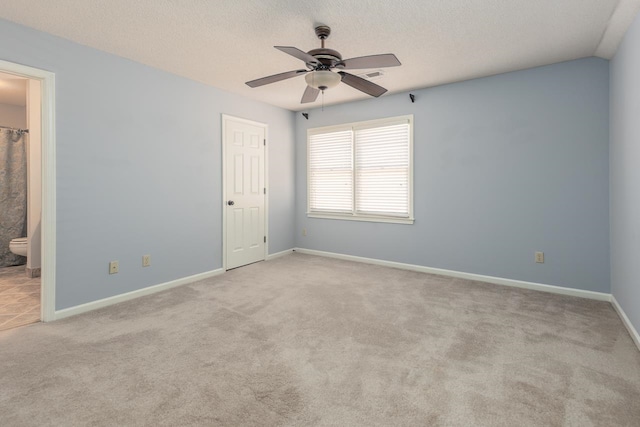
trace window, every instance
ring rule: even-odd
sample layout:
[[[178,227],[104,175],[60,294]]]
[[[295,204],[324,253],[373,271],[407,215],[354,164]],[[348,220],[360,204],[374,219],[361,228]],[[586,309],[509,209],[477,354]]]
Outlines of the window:
[[[388,222],[413,223],[412,176],[412,115],[394,118],[312,129],[308,129],[308,216],[326,218]]]

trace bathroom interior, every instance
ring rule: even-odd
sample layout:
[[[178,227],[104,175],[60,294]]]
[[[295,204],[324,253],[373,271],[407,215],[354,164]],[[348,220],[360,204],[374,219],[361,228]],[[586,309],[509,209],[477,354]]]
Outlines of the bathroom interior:
[[[41,318],[41,239],[40,230],[41,206],[40,81],[0,72],[0,331],[38,322]]]

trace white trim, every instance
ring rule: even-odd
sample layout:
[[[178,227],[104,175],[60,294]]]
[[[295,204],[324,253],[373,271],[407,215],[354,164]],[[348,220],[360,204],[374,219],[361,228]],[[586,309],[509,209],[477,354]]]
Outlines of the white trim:
[[[268,124],[225,114],[221,114],[222,125],[221,144],[222,182],[222,234],[223,238],[222,247],[222,258],[223,262],[222,266],[223,270],[227,271],[227,209],[225,208],[227,199],[226,192],[226,146],[225,142],[226,126],[227,120],[232,120],[237,122],[244,123],[264,128],[264,138],[268,142]],[[264,233],[265,231],[266,241],[264,247],[264,261],[268,256],[269,235],[268,220],[268,202],[270,193],[270,189],[268,183],[268,151],[266,145],[263,145],[264,151],[264,183],[267,193],[264,198],[265,204]]]
[[[224,269],[218,269],[178,279],[160,284],[113,296],[64,309],[55,311],[55,320],[61,319],[87,312],[134,299],[183,285],[192,283],[219,275],[224,274]]]
[[[312,218],[336,220],[361,221],[370,222],[388,223],[409,224],[414,224],[414,218],[404,218],[400,217],[364,215],[360,214],[356,215],[348,214],[335,214],[329,213],[307,212],[307,217]]]
[[[476,274],[403,263],[355,256],[300,248],[295,248],[294,251],[299,253],[327,257],[365,263],[407,270],[472,280],[519,288],[573,296],[596,300],[607,301],[611,301],[611,295],[606,293],[596,292],[543,284]]]
[[[266,259],[267,261],[270,260],[278,258],[284,256],[288,255],[294,252],[294,248],[290,249],[279,252],[273,254],[269,254]]]
[[[413,123],[413,114],[398,116],[362,121],[354,122],[349,122],[338,124],[312,128],[307,129],[307,136],[314,134],[336,132],[334,131],[348,130],[352,129],[357,130],[394,125],[395,124],[402,124],[409,120]]]
[[[42,273],[41,278],[41,320],[47,322],[55,319],[56,239],[56,142],[55,119],[55,73],[15,63],[0,60],[0,71],[39,81],[41,82],[41,123],[42,181],[41,185],[42,195],[41,236],[42,241],[41,246]]]
[[[628,331],[632,339],[640,351],[640,335],[631,322],[622,308],[617,301],[615,296],[611,295],[611,303],[621,320],[624,325]]]

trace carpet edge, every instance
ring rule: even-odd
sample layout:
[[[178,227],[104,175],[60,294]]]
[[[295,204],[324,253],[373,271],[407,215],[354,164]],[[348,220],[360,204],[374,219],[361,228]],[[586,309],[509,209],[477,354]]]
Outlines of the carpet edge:
[[[371,258],[315,250],[302,248],[295,248],[294,251],[304,254],[314,255],[346,260],[420,272],[478,281],[500,285],[565,295],[610,302],[611,300],[611,294],[565,287],[536,283],[498,277],[481,275],[477,274],[443,269]]]
[[[612,294],[611,301],[612,306],[613,305],[614,309],[620,318],[630,335],[632,339],[640,351],[640,335],[633,325],[628,317],[625,312],[619,304],[616,298]]]
[[[265,260],[267,261],[278,258],[284,256],[288,255],[294,252],[295,248],[291,248],[289,249],[271,254],[267,255],[266,259]]]
[[[55,311],[53,320],[57,320],[80,314],[122,302],[148,295],[179,286],[216,276],[225,272],[223,268],[218,269],[185,277],[164,283],[153,285],[140,289],[117,295],[86,303],[71,307]]]

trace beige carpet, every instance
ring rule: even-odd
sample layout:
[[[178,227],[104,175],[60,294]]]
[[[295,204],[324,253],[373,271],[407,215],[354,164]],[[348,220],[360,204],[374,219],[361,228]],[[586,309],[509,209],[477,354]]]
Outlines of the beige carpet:
[[[640,354],[609,303],[510,288],[349,262],[296,254],[238,269],[217,277],[72,318],[0,332],[0,426],[241,426],[245,425],[324,426],[561,426],[640,426]]]

